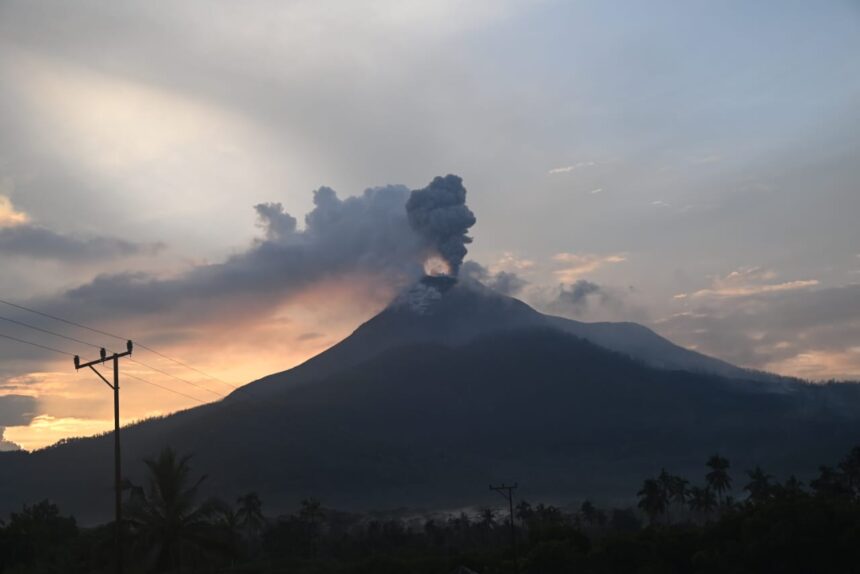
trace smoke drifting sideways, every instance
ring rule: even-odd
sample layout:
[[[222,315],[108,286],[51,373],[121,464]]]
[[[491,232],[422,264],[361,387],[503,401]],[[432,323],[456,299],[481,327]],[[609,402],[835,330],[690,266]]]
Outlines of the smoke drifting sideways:
[[[303,226],[277,202],[255,205],[262,235],[246,248],[219,262],[199,264],[179,273],[162,275],[140,270],[99,275],[88,282],[62,292],[25,301],[27,305],[55,314],[81,320],[109,312],[116,329],[133,327],[139,332],[169,333],[174,327],[205,326],[242,321],[269,314],[272,309],[300,294],[312,292],[319,285],[354,281],[357,276],[396,291],[421,277],[423,264],[434,256],[444,260],[447,273],[456,274],[466,252],[465,244],[472,240],[465,234],[476,218],[465,205],[465,190],[459,177],[451,175],[434,179],[426,188],[412,191],[406,186],[393,185],[371,188],[356,196],[340,198],[332,188],[322,187],[314,192],[314,207],[305,217]]]
[[[449,174],[443,177],[435,177],[427,187],[412,191],[406,205],[407,216],[410,225],[427,243],[430,250],[446,261],[451,276],[457,276],[467,251],[466,244],[471,243],[473,239],[467,235],[468,231],[476,222],[475,214],[465,205],[466,191],[459,176]]]

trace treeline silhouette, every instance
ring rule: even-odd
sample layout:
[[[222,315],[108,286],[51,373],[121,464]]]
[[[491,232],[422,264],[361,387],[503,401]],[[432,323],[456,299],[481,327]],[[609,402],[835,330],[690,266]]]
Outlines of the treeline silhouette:
[[[169,448],[145,462],[149,473],[144,485],[126,484],[125,509],[126,572],[297,573],[421,573],[476,572],[480,574],[516,572],[540,574],[581,573],[860,572],[860,445],[834,466],[821,466],[817,477],[806,484],[792,476],[781,482],[759,467],[733,474],[730,461],[717,454],[707,459],[698,485],[665,470],[643,481],[636,506],[604,509],[587,500],[575,511],[520,500],[514,509],[519,559],[515,564],[507,513],[490,507],[444,515],[387,517],[381,514],[358,514],[326,508],[318,499],[306,498],[294,514],[267,519],[261,499],[254,493],[244,494],[232,502],[200,496],[206,478],[194,475],[188,455],[181,456]],[[84,573],[113,571],[113,524],[84,529],[47,499],[11,514],[0,526],[0,573]]]

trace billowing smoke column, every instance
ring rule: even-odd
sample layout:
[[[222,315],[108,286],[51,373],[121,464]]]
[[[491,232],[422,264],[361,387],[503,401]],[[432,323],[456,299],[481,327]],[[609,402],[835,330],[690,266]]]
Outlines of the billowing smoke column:
[[[412,228],[419,233],[434,251],[447,262],[452,276],[456,277],[467,251],[466,244],[473,240],[467,235],[468,229],[477,222],[474,214],[465,204],[466,190],[462,184],[462,178],[450,174],[444,177],[437,177],[425,188],[412,191],[406,205],[408,220]]]

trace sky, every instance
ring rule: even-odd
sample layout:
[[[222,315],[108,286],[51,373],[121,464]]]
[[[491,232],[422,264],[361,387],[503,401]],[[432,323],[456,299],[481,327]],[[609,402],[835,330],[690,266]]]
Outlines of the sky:
[[[860,6],[854,1],[470,1],[431,0],[184,2],[0,2],[0,298],[145,344],[122,369],[134,378],[123,385],[123,421],[138,420],[217,399],[239,384],[294,366],[345,337],[419,275],[424,255],[405,217],[407,193],[449,173],[462,177],[476,221],[464,271],[502,292],[520,297],[542,311],[586,321],[638,321],[679,344],[739,365],[815,380],[860,378]],[[0,303],[0,334],[51,347],[50,351],[0,337],[0,448],[39,448],[64,438],[100,432],[112,427],[111,392],[89,372],[75,373],[68,353],[96,357],[99,345],[122,349],[122,341]],[[79,340],[65,339],[24,326],[22,322]]]

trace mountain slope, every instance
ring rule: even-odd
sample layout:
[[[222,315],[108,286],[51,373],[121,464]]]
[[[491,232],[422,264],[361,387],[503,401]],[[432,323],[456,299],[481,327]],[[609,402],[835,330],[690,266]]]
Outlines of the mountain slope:
[[[553,328],[524,327],[494,332],[454,346],[425,341],[394,347],[308,384],[287,385],[264,401],[233,399],[129,427],[123,433],[125,472],[132,481],[140,482],[144,473],[140,460],[167,445],[194,454],[194,469],[208,475],[208,492],[232,499],[240,493],[256,489],[272,512],[294,507],[302,497],[318,496],[331,506],[361,509],[402,506],[447,508],[484,503],[487,482],[518,479],[527,498],[568,502],[585,496],[630,498],[642,478],[663,466],[692,477],[701,475],[703,459],[717,450],[731,459],[738,470],[761,464],[774,474],[813,472],[818,461],[835,457],[860,438],[858,390],[848,387],[840,389],[841,412],[829,408],[830,390],[809,386],[790,394],[760,393],[754,384],[739,384],[717,376],[656,369]],[[86,521],[105,519],[110,515],[111,437],[106,436],[76,441],[35,453],[0,456],[0,513],[22,504],[48,496]]]

